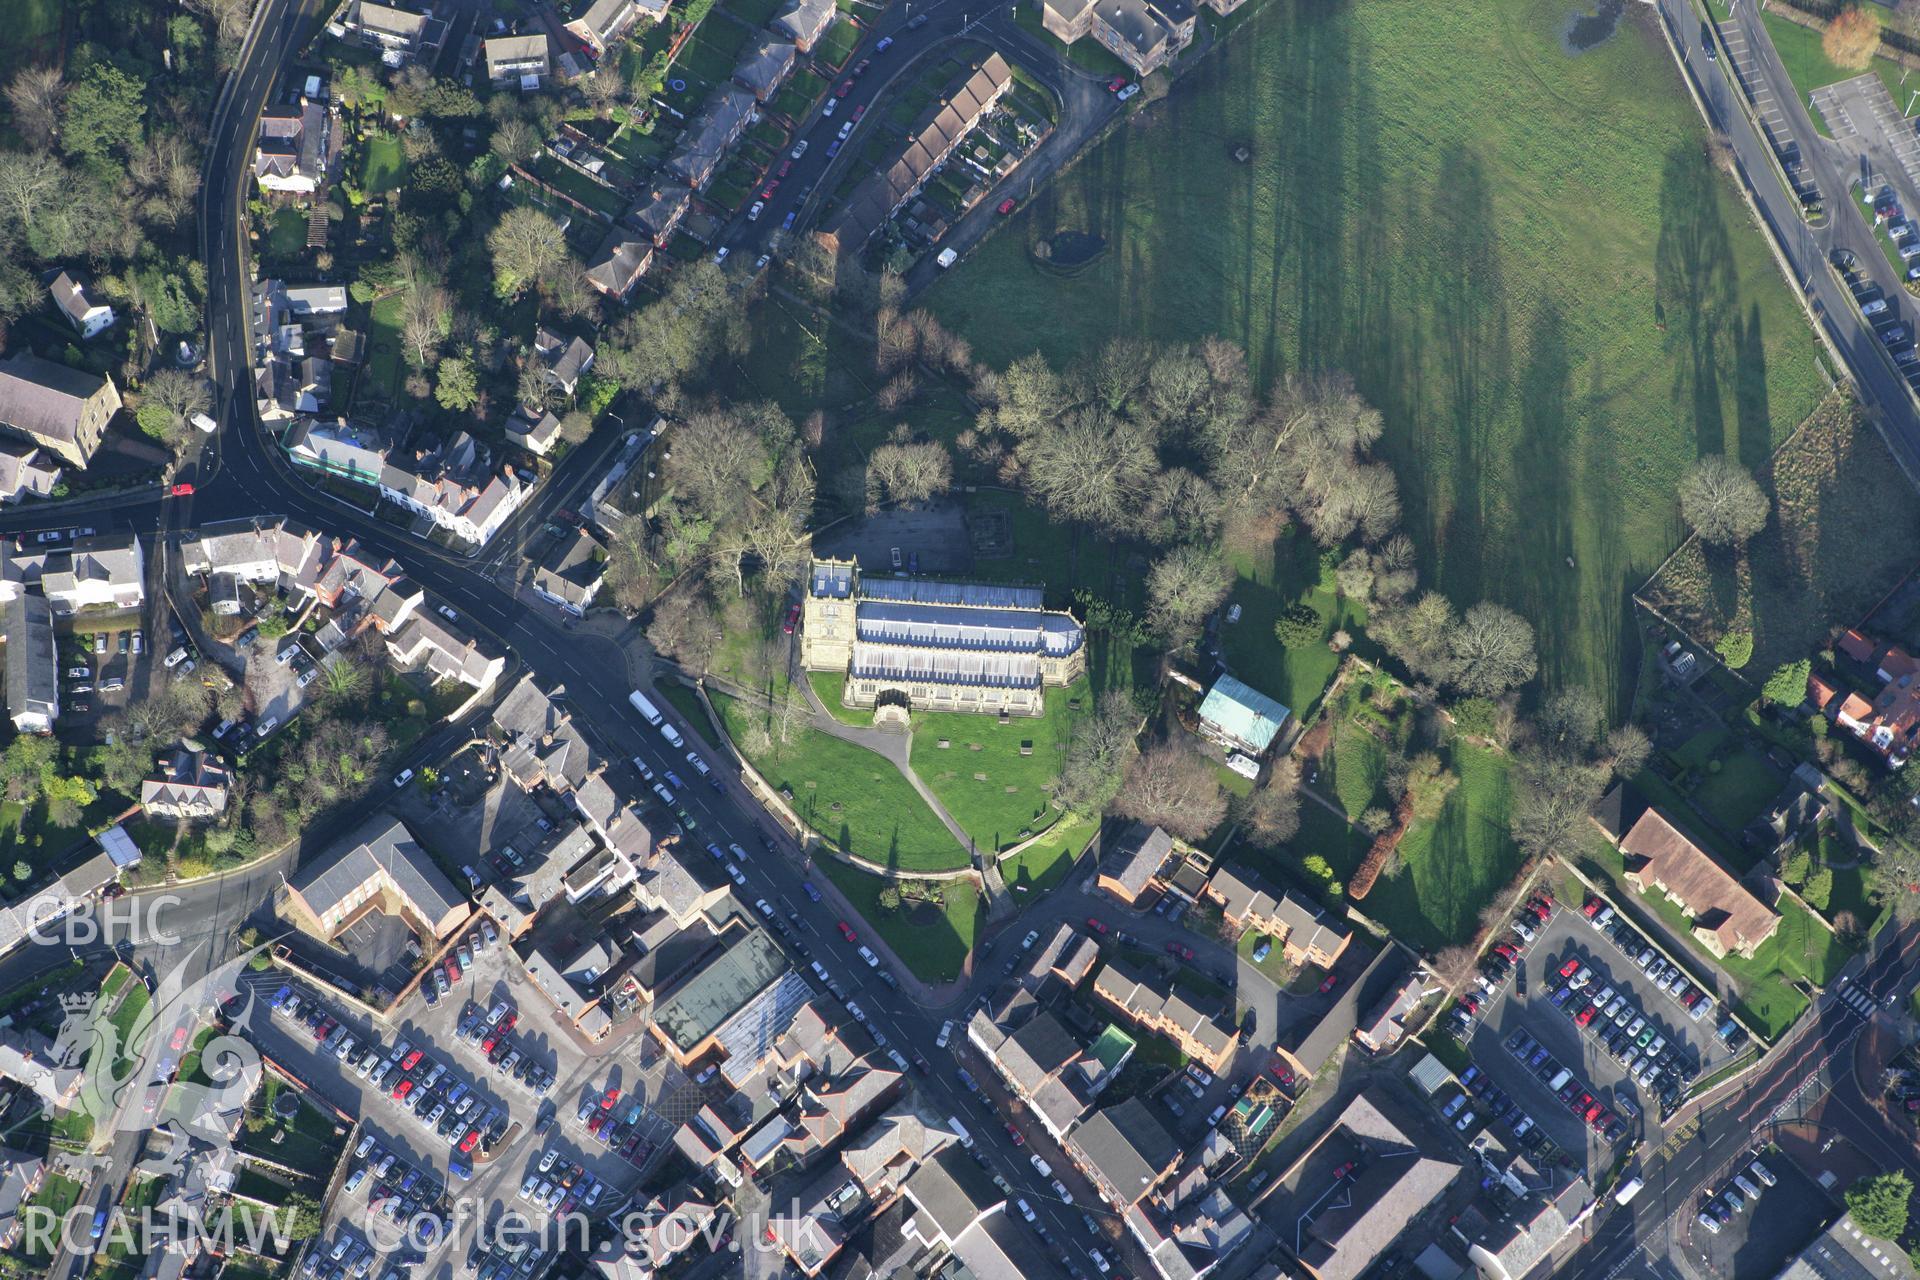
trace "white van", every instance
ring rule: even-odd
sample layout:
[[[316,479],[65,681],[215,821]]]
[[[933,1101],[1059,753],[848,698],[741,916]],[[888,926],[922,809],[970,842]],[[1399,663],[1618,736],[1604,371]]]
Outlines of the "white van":
[[[1614,1194],[1616,1204],[1625,1205],[1631,1202],[1643,1188],[1644,1184],[1643,1179],[1634,1177],[1622,1184]]]
[[[956,1116],[949,1116],[948,1125],[957,1136],[963,1148],[970,1149],[974,1146],[973,1140],[969,1131],[960,1119]]]
[[[1548,1089],[1556,1093],[1574,1077],[1570,1069],[1563,1067],[1548,1083]]]
[[[952,248],[946,248],[937,256],[936,263],[939,268],[943,270],[951,267],[958,260],[958,253]]]
[[[684,745],[684,740],[681,734],[670,724],[662,722],[658,724],[661,735],[671,746],[678,748]]]
[[[660,725],[663,719],[662,715],[655,705],[644,695],[636,690],[629,694],[629,701],[650,725]]]

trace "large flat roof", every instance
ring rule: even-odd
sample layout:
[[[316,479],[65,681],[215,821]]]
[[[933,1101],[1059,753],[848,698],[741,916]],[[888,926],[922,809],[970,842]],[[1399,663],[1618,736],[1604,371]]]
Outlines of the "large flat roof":
[[[654,1022],[683,1053],[715,1033],[724,1023],[788,970],[788,960],[769,934],[757,927],[750,927],[719,954],[655,1006]]]

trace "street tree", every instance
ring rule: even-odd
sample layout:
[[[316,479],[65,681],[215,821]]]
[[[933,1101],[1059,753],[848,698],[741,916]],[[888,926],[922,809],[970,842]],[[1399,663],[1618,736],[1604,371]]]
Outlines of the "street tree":
[[[1700,458],[1680,481],[1679,498],[1683,519],[1703,541],[1718,545],[1738,545],[1763,529],[1769,512],[1769,502],[1750,472],[1728,457],[1718,454]]]
[[[1822,35],[1822,48],[1828,59],[1840,67],[1857,70],[1871,66],[1881,40],[1881,23],[1865,6],[1852,5],[1843,9],[1831,19]]]

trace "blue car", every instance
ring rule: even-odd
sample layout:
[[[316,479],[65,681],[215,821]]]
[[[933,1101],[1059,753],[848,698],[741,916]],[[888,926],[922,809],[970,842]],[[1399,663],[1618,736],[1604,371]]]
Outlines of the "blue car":
[[[812,884],[810,880],[802,880],[802,886],[803,890],[812,901],[817,903],[822,901],[822,895],[818,889]]]
[[[270,1007],[277,1009],[281,1007],[292,993],[289,985],[281,985],[269,1000]]]
[[[1569,987],[1562,987],[1554,993],[1551,999],[1551,1004],[1556,1007],[1564,1007],[1573,993],[1573,989]]]
[[[421,993],[430,1007],[437,1006],[439,997],[433,982],[421,982],[420,987]]]
[[[782,230],[791,230],[796,219],[797,214],[797,210],[793,210],[786,214],[782,224]]]
[[[465,1158],[457,1156],[450,1160],[450,1170],[463,1181],[470,1180],[472,1175],[472,1166]]]
[[[827,147],[826,154],[829,159],[836,157],[841,148],[841,141],[836,138]]]

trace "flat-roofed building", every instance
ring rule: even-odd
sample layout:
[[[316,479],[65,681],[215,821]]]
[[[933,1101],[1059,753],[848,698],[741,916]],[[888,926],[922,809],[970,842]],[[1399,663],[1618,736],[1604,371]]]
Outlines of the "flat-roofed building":
[[[780,980],[790,967],[783,951],[767,933],[752,924],[732,932],[719,951],[708,956],[705,963],[656,1000],[650,1027],[669,1053],[683,1066],[707,1054],[716,1044],[718,1033],[731,1017]]]

